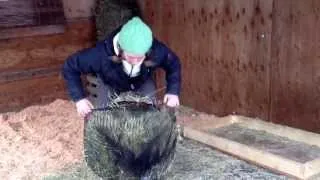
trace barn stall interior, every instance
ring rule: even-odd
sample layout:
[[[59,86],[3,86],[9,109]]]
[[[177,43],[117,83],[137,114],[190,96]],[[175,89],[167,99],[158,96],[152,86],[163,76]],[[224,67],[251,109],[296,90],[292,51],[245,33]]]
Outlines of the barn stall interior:
[[[182,71],[182,79],[181,106],[176,109],[177,124],[179,124],[181,137],[177,143],[176,154],[165,179],[318,179],[320,171],[320,105],[318,99],[320,92],[320,57],[319,52],[320,36],[318,32],[320,25],[320,1],[285,0],[281,1],[271,0],[198,0],[165,0],[161,1],[143,0],[32,0],[26,1],[8,0],[0,2],[0,150],[0,179],[101,179],[86,164],[84,157],[84,134],[85,124],[78,114],[74,103],[70,100],[61,71],[61,67],[68,56],[82,49],[92,47],[107,34],[130,19],[134,13],[139,13],[152,29],[155,36],[176,52],[181,61]],[[155,75],[160,100],[165,91],[164,72],[160,70]],[[94,94],[96,82],[93,76],[85,76],[82,81],[87,85],[88,96]]]

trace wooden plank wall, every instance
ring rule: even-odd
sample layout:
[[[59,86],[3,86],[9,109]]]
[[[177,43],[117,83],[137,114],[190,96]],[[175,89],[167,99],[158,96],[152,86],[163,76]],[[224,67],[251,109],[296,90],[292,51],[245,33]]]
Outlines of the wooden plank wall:
[[[91,46],[95,41],[95,30],[93,22],[85,18],[84,20],[67,23],[64,33],[44,36],[36,36],[4,40],[0,40],[0,112],[16,110],[32,105],[51,102],[57,98],[67,98],[64,81],[60,74],[62,65],[67,56],[83,48]]]
[[[150,0],[140,1],[145,18],[154,31],[156,36],[172,48],[182,60],[183,72],[183,82],[182,101],[184,105],[192,106],[198,110],[222,116],[233,113],[259,118],[270,121],[320,133],[319,110],[320,106],[319,99],[319,78],[320,72],[319,67],[319,36],[318,30],[320,25],[319,20],[320,3],[316,0],[303,1],[299,0],[283,0],[279,1],[269,0],[201,0],[197,1],[191,0],[176,1],[172,0],[154,1]],[[161,81],[159,86],[163,86],[165,82]],[[163,77],[162,71],[157,77]]]
[[[273,21],[274,23],[273,31],[271,67],[273,72],[271,75],[272,84],[271,85],[271,100],[270,119],[275,122],[289,124],[293,126],[314,131],[320,133],[320,56],[320,1],[316,0],[309,0],[305,1],[297,0],[287,0],[283,1],[274,1],[275,5]]]

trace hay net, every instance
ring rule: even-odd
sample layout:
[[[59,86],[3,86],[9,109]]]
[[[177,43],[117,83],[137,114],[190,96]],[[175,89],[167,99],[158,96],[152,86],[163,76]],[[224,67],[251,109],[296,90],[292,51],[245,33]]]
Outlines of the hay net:
[[[153,104],[149,99],[134,93],[123,93],[113,99],[109,105],[105,108],[94,110],[88,120],[85,129],[84,143],[85,157],[88,166],[100,177],[115,179],[122,177],[126,179],[140,179],[143,177],[150,179],[162,179],[165,175],[173,159],[175,153],[177,136],[176,119],[174,112],[165,107],[160,108]]]

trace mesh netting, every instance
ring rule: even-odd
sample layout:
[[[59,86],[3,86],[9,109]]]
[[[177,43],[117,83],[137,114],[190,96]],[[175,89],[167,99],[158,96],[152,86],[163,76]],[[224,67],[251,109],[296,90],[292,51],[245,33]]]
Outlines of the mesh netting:
[[[174,157],[177,137],[176,120],[174,113],[164,108],[159,108],[146,102],[138,95],[133,96],[132,94],[120,94],[118,98],[112,101],[113,103],[106,108],[94,110],[87,122],[85,130],[85,135],[84,144],[86,161],[88,165],[98,176],[106,178],[112,178],[125,177],[125,179],[131,179],[146,177],[153,179],[160,179],[164,177]]]

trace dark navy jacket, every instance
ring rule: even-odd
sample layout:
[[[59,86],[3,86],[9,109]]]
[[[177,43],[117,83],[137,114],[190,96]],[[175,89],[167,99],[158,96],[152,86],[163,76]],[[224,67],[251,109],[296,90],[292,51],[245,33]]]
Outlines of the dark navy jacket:
[[[80,75],[90,73],[100,76],[103,81],[117,91],[120,92],[132,90],[131,87],[139,88],[146,80],[152,76],[152,72],[157,68],[163,68],[166,73],[167,93],[180,95],[181,83],[181,67],[179,58],[164,44],[155,38],[154,39],[149,56],[150,61],[152,62],[152,66],[148,66],[143,63],[141,67],[140,75],[136,77],[131,78],[123,71],[122,64],[112,61],[112,56],[116,56],[113,45],[113,37],[119,32],[120,28],[109,35],[105,40],[97,42],[96,46],[79,51],[67,58],[63,66],[62,72],[70,95],[73,101],[77,101],[85,97],[85,95],[81,80]]]

